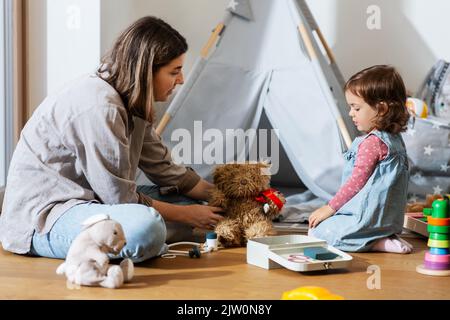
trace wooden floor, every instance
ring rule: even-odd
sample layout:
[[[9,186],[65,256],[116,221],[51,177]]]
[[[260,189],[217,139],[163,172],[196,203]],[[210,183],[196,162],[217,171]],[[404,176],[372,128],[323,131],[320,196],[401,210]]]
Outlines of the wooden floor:
[[[431,277],[420,274],[415,271],[416,266],[422,263],[426,246],[425,239],[408,239],[415,247],[414,253],[407,255],[376,253],[353,254],[354,259],[351,267],[347,270],[333,270],[326,272],[298,273],[284,269],[267,270],[246,264],[246,248],[230,249],[203,255],[199,260],[179,257],[173,260],[159,258],[136,265],[136,275],[133,282],[118,290],[84,287],[77,289],[67,289],[65,278],[56,275],[55,270],[62,261],[43,258],[24,257],[8,253],[0,249],[0,299],[169,299],[178,300],[183,299],[244,300],[248,299],[279,300],[283,292],[302,286],[321,286],[348,299],[450,299],[450,277]],[[381,289],[368,289],[367,283],[372,274],[367,273],[367,268],[372,265],[380,266],[381,274]]]

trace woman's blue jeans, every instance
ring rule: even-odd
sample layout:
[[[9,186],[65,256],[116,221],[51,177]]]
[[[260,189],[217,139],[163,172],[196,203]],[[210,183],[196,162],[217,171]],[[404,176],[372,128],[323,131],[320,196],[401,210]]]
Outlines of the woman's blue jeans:
[[[109,205],[93,203],[87,203],[74,206],[63,214],[54,225],[49,233],[44,235],[34,234],[30,251],[30,255],[41,256],[51,258],[65,259],[71,243],[81,231],[83,221],[94,215],[101,214],[107,214],[122,225],[127,240],[127,244],[118,256],[111,256],[111,258],[130,258],[133,262],[137,263],[162,254],[167,251],[167,243],[185,240],[192,240],[193,234],[193,228],[185,224],[164,221],[161,215],[153,208],[138,204],[131,204]],[[139,186],[138,191],[146,194],[154,199],[182,205],[199,203],[192,199],[178,195],[160,195],[158,186]]]

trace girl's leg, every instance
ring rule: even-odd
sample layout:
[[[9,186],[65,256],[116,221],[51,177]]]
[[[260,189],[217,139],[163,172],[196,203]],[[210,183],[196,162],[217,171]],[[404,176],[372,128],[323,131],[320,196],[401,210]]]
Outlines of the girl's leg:
[[[371,251],[385,252],[396,253],[406,254],[411,252],[413,248],[413,246],[406,241],[402,239],[396,235],[389,237],[380,239],[375,242],[371,249]]]
[[[158,212],[152,208],[136,204],[108,205],[91,203],[78,205],[65,212],[63,216],[59,218],[49,233],[44,235],[35,234],[32,241],[31,254],[46,257],[64,259],[72,242],[82,229],[82,222],[93,215],[102,214],[108,214],[111,218],[121,224],[125,233],[127,244],[116,258],[129,258],[135,263],[140,262],[159,255],[165,252],[167,247],[165,244],[166,236],[166,229],[164,221]]]
[[[395,235],[393,236],[376,240],[372,246],[369,250],[371,251],[384,252],[397,253],[406,254],[412,252],[413,246],[406,241]],[[314,229],[308,229],[308,236],[317,237],[314,233]]]

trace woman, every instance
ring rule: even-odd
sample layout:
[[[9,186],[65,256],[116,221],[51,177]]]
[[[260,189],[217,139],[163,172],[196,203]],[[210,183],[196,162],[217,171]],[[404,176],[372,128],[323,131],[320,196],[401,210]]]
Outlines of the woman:
[[[105,56],[96,74],[82,77],[55,95],[47,97],[34,113],[23,130],[11,162],[0,223],[0,240],[5,250],[20,254],[27,254],[56,258],[65,258],[72,241],[80,231],[82,222],[94,214],[105,213],[122,224],[127,238],[127,245],[119,255],[139,262],[163,253],[166,249],[166,223],[183,223],[191,232],[193,227],[209,229],[221,220],[221,209],[197,204],[181,205],[160,200],[165,198],[172,202],[186,203],[186,198],[174,195],[160,196],[156,188],[136,186],[135,179],[138,167],[157,185],[198,200],[205,200],[212,185],[199,177],[193,170],[173,163],[169,152],[153,129],[153,101],[166,101],[176,85],[183,83],[182,67],[188,46],[185,39],[175,30],[162,20],[152,17],[145,17],[134,23],[119,37],[110,53]]]

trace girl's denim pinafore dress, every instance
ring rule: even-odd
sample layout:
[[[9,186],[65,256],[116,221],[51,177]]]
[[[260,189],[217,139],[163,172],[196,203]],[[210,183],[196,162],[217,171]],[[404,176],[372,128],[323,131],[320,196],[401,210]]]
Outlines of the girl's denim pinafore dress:
[[[388,154],[385,159],[378,163],[373,173],[363,188],[331,217],[323,221],[315,228],[310,230],[310,235],[320,239],[326,240],[328,244],[344,251],[355,252],[368,251],[375,241],[402,232],[405,209],[407,201],[407,192],[409,177],[409,170],[405,144],[400,134],[390,134],[386,132],[374,131],[367,135],[356,138],[348,152],[344,156],[347,162],[344,168],[342,185],[351,177],[360,144],[371,135],[377,135],[388,147]]]

